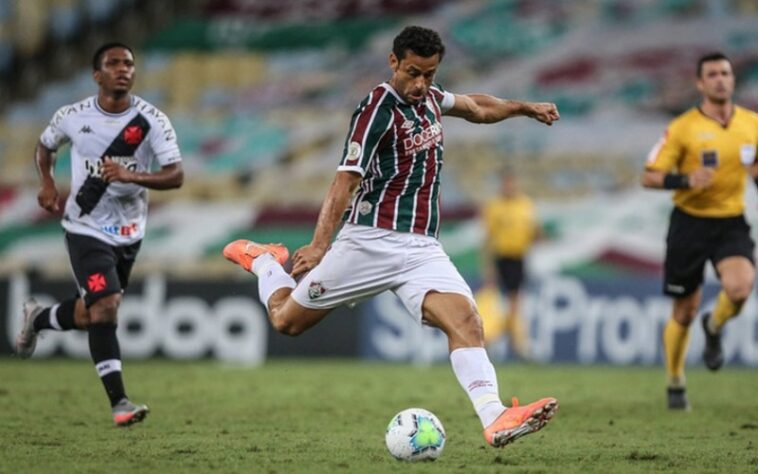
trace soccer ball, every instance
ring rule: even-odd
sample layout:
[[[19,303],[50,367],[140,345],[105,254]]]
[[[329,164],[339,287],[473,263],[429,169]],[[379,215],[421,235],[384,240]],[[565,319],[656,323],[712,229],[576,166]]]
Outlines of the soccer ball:
[[[392,418],[386,430],[385,441],[390,454],[397,459],[407,461],[436,460],[441,454],[445,445],[446,435],[443,426],[439,420],[433,413],[421,408],[409,408],[400,412]]]

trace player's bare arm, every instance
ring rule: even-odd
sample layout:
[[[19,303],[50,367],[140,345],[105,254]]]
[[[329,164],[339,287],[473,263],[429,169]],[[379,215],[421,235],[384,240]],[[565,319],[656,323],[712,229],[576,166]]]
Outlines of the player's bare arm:
[[[697,190],[707,188],[712,183],[714,172],[713,168],[703,167],[697,169],[691,173],[680,175],[686,182],[686,186],[678,186]],[[641,176],[641,183],[643,187],[651,189],[669,189],[665,185],[666,176],[671,174],[660,170],[646,169]]]
[[[54,178],[53,173],[56,155],[54,151],[49,149],[40,143],[38,143],[35,153],[35,161],[40,180],[40,187],[37,198],[39,206],[52,213],[59,211],[59,195]]]
[[[312,269],[321,261],[329,246],[335,231],[355,191],[361,180],[360,174],[346,171],[341,171],[336,174],[322,206],[311,243],[298,249],[293,256],[293,264],[292,275],[296,276],[304,273]]]
[[[107,158],[102,165],[101,174],[103,180],[109,183],[117,181],[127,183],[133,183],[150,189],[161,190],[174,189],[182,186],[184,174],[181,163],[175,163],[164,166],[158,171],[154,172],[137,172],[131,171],[125,167]]]
[[[474,123],[495,123],[512,117],[525,116],[549,125],[561,118],[556,105],[552,103],[539,103],[502,99],[487,94],[455,94],[455,104],[445,115],[458,117]]]

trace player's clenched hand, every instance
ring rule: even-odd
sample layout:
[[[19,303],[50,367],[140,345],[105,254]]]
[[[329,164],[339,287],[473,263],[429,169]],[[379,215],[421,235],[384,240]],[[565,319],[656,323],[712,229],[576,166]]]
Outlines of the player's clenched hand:
[[[294,277],[307,272],[314,268],[321,260],[325,253],[325,249],[322,249],[311,244],[309,244],[298,249],[294,254],[292,258],[293,266],[291,274]]]
[[[131,182],[132,180],[133,173],[126,168],[108,158],[106,158],[101,166],[101,177],[107,184],[115,181],[126,182]]]
[[[58,203],[59,199],[59,195],[56,186],[52,183],[44,183],[41,187],[38,193],[38,205],[49,212],[54,213],[58,211],[59,207]]]
[[[557,107],[554,103],[531,103],[530,106],[531,109],[528,115],[538,121],[546,124],[550,126],[554,122],[559,120],[560,116]]]
[[[704,167],[697,169],[693,172],[688,175],[688,180],[690,188],[696,190],[703,189],[709,186],[713,179],[714,172],[713,168]]]

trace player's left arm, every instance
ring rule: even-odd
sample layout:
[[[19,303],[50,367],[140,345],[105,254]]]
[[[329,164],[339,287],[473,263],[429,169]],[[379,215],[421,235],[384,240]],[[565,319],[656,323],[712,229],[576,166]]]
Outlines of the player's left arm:
[[[182,186],[184,177],[183,167],[180,161],[162,166],[160,170],[155,172],[142,172],[132,171],[107,158],[102,165],[101,173],[102,179],[109,183],[117,181],[127,183],[133,183],[151,189],[160,190],[175,189]]]
[[[484,94],[454,94],[455,100],[453,106],[444,114],[461,118],[474,123],[495,123],[512,117],[525,116],[549,125],[561,118],[555,103],[540,103],[503,99]]]

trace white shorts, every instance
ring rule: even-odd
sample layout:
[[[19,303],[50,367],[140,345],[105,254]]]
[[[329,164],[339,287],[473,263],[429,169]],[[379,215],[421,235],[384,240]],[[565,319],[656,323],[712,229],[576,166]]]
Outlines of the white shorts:
[[[397,295],[411,314],[418,320],[422,319],[422,304],[427,293],[431,291],[458,293],[474,301],[471,290],[442,248],[438,240],[433,237],[359,225],[345,224],[333,244],[320,263],[301,280],[291,294],[295,301],[306,308],[319,309],[328,309],[343,305],[350,305],[386,290],[391,290]]]

